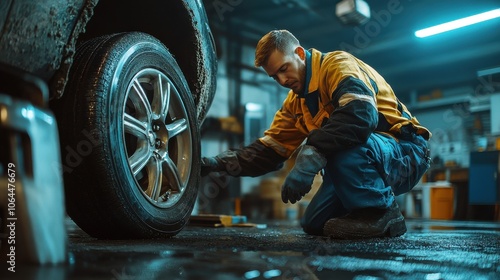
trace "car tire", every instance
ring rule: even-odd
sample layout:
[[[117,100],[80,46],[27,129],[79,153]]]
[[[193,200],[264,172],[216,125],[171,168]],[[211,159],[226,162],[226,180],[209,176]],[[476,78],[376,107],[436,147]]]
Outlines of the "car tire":
[[[64,95],[55,105],[61,140],[62,171],[64,175],[66,206],[69,215],[80,228],[93,237],[108,239],[168,237],[176,235],[187,224],[196,199],[200,177],[200,139],[194,102],[185,78],[174,58],[160,41],[150,35],[138,32],[128,32],[95,38],[82,44],[77,50]]]

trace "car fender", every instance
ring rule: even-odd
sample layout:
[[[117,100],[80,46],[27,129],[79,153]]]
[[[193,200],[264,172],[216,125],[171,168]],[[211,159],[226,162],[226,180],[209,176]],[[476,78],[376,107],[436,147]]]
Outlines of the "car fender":
[[[216,85],[217,62],[215,45],[203,5],[200,1],[180,0],[176,1],[150,0],[137,1],[127,4],[119,0],[60,0],[42,1],[20,0],[6,0],[0,2],[0,61],[19,68],[39,76],[49,84],[49,95],[51,99],[59,99],[63,94],[75,52],[75,48],[79,42],[102,35],[120,32],[138,31],[147,33],[159,39],[172,53],[184,74],[196,104],[198,121],[201,125],[214,97]]]

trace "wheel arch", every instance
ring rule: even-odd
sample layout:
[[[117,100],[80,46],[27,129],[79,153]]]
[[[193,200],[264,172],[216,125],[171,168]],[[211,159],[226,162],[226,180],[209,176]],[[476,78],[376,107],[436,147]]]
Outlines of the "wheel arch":
[[[204,9],[198,1],[181,0],[177,1],[149,0],[142,0],[139,5],[124,5],[122,0],[101,0],[94,9],[94,14],[86,26],[86,31],[77,40],[81,41],[106,34],[121,32],[139,31],[150,34],[160,40],[169,50],[176,60],[185,76],[196,104],[198,120],[200,124],[203,120],[215,94],[217,65],[215,45]]]

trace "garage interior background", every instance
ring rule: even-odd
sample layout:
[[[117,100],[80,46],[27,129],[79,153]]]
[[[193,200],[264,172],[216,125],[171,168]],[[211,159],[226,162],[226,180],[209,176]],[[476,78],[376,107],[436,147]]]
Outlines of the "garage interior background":
[[[474,209],[498,203],[498,189],[495,197],[471,201],[468,194],[471,188],[478,192],[487,182],[470,183],[471,154],[479,151],[500,150],[500,18],[426,38],[415,37],[415,31],[438,24],[499,8],[499,0],[457,1],[408,0],[366,1],[371,11],[371,19],[361,24],[345,24],[335,15],[336,1],[324,0],[203,0],[218,49],[219,62],[216,96],[202,129],[202,156],[213,156],[229,148],[248,144],[263,134],[287,93],[286,89],[275,83],[264,71],[253,66],[255,45],[262,35],[273,29],[287,29],[294,33],[305,48],[316,48],[322,51],[343,50],[349,51],[378,70],[392,86],[398,96],[433,134],[431,142],[433,165],[423,181],[451,181],[455,189],[455,208],[463,209],[454,213],[456,219],[490,219],[494,210],[487,208]],[[195,213],[246,214],[253,218],[296,218],[303,205],[281,205],[272,202],[278,200],[280,183],[286,174],[283,170],[259,178],[206,177],[201,187]],[[257,200],[261,212],[251,211]]]

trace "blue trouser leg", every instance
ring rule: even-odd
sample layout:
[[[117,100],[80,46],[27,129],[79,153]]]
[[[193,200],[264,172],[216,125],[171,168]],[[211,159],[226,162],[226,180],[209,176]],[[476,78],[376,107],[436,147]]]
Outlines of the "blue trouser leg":
[[[323,230],[323,226],[329,219],[342,216],[350,212],[346,209],[345,209],[336,192],[330,174],[326,173],[323,176],[323,180],[322,184],[308,206],[301,220],[302,227],[306,233],[317,235],[321,235]]]
[[[325,168],[324,182],[309,205],[301,222],[305,232],[312,234],[321,234],[324,224],[331,218],[342,216],[355,209],[371,207],[388,208],[394,201],[393,188],[396,194],[407,192],[415,185],[428,167],[424,151],[425,141],[417,144],[409,141],[402,141],[398,142],[391,137],[379,134],[374,132],[365,143],[356,147],[338,152],[328,158],[328,162]]]
[[[377,134],[373,134],[366,143],[358,147],[340,152],[331,158],[331,164],[327,164],[325,172],[331,173],[336,191],[345,208],[351,211],[355,209],[371,207],[386,208],[390,206],[394,199],[391,186],[386,185],[379,171],[379,166],[382,161],[382,153]]]

